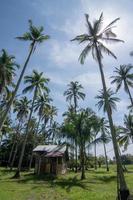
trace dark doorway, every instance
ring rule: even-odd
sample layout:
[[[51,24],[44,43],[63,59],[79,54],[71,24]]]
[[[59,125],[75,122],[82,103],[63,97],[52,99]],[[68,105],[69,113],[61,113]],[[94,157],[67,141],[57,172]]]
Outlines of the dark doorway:
[[[56,166],[57,161],[56,163],[57,159],[58,158],[51,158],[50,161],[51,159],[50,168],[50,173],[55,174],[56,174],[56,168],[57,164]]]

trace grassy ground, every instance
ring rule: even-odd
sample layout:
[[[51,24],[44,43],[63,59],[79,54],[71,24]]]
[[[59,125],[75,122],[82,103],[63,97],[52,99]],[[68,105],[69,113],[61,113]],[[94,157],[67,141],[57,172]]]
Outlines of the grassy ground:
[[[38,177],[30,173],[26,172],[22,173],[22,177],[18,180],[10,179],[14,173],[7,170],[8,169],[0,168],[0,200],[116,200],[116,173],[113,166],[110,171],[111,172],[106,172],[104,168],[100,169],[96,171],[90,169],[86,174],[86,180],[80,181],[80,173],[74,173],[70,172],[55,179],[46,176],[42,177]],[[131,192],[133,193],[133,166],[128,166],[129,173],[125,173],[126,179]]]

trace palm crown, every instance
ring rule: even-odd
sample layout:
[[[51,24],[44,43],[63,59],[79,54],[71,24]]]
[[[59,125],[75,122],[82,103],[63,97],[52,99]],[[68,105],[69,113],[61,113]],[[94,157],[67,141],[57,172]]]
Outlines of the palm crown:
[[[38,27],[34,26],[31,20],[29,20],[29,32],[24,33],[22,36],[16,37],[18,39],[24,41],[31,41],[31,46],[36,43],[41,43],[45,40],[49,39],[50,38],[49,35],[46,35],[43,33],[44,29],[42,26]]]
[[[127,93],[128,91],[128,86],[133,87],[133,73],[131,73],[131,71],[133,68],[133,66],[131,65],[120,65],[120,68],[115,68],[115,71],[114,71],[116,74],[116,76],[114,76],[110,77],[114,79],[113,80],[111,83],[116,83],[117,86],[116,91],[118,91],[122,85],[122,83],[124,84],[124,88]]]
[[[34,108],[35,106],[35,111],[39,110],[38,111],[39,116],[42,116],[43,112],[47,106],[48,107],[49,107],[49,103],[52,101],[51,97],[50,99],[48,95],[44,93],[45,94],[39,94],[39,95],[36,100],[35,103]]]
[[[14,109],[14,112],[17,112],[17,118],[19,119],[23,119],[27,118],[29,111],[29,105],[31,101],[28,100],[27,97],[23,97],[18,101],[16,101]]]
[[[121,146],[122,145],[124,144],[124,149],[127,149],[128,144],[129,146],[130,140],[133,144],[133,116],[129,114],[128,117],[126,114],[124,117],[124,125],[125,125],[124,127],[120,127],[120,137],[119,135],[118,140]]]
[[[116,94],[109,88],[107,91],[106,96],[107,94],[109,105],[110,110],[112,113],[112,110],[116,110],[116,102],[118,102],[121,100],[119,98],[114,96]],[[103,111],[106,112],[107,108],[106,107],[105,99],[105,95],[103,90],[100,90],[99,92],[100,94],[95,97],[95,98],[99,100],[99,102],[95,105],[97,105],[99,110],[103,107]]]
[[[8,92],[8,86],[12,86],[13,84],[13,78],[16,74],[15,73],[15,69],[16,71],[15,67],[19,67],[19,65],[14,61],[15,59],[15,57],[11,55],[8,55],[7,51],[3,49],[2,52],[1,56],[0,57],[0,93],[2,93],[5,88],[6,92]]]
[[[69,85],[68,83],[68,89],[64,92],[64,96],[66,96],[66,100],[71,102],[72,98],[74,102],[75,111],[76,110],[77,104],[77,100],[81,99],[84,100],[85,96],[85,95],[81,90],[83,89],[82,85],[78,83],[78,81],[73,82],[72,80]]]
[[[29,91],[29,92],[33,91],[35,87],[37,88],[37,92],[38,94],[42,92],[42,90],[46,92],[46,93],[50,91],[49,90],[46,86],[45,84],[47,84],[49,80],[49,79],[44,77],[42,72],[40,73],[39,73],[35,70],[33,70],[33,72],[31,76],[25,76],[24,79],[24,83],[29,84],[23,91],[23,93],[25,93]]]
[[[75,40],[79,42],[79,44],[83,43],[88,43],[87,45],[82,52],[79,57],[79,59],[82,65],[84,63],[85,59],[89,52],[91,52],[94,59],[97,60],[96,46],[96,44],[100,54],[101,59],[103,57],[103,53],[105,53],[109,55],[114,57],[116,60],[116,57],[113,52],[108,49],[103,43],[104,42],[123,42],[123,41],[116,38],[117,37],[116,35],[112,30],[113,27],[114,29],[114,24],[120,19],[118,18],[117,18],[107,25],[106,27],[102,29],[103,18],[103,14],[102,12],[99,18],[99,19],[94,21],[92,25],[90,21],[89,20],[89,15],[87,14],[85,14],[86,21],[87,27],[87,33],[80,35],[77,36],[73,39],[70,41],[75,41]]]

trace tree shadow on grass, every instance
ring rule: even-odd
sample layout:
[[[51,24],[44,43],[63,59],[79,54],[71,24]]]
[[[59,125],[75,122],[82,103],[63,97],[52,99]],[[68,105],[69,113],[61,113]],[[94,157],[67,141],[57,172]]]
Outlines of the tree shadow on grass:
[[[57,177],[55,175],[45,174],[37,175],[33,173],[30,173],[23,175],[22,178],[18,179],[17,182],[20,183],[27,183],[32,181],[34,183],[39,183],[41,181],[46,182],[46,181],[50,182],[56,179]]]
[[[95,179],[103,182],[108,183],[114,181],[116,181],[117,177],[118,176],[95,176]]]
[[[53,181],[52,184],[53,188],[55,186],[59,186],[64,189],[66,189],[67,192],[70,192],[73,186],[74,187],[79,187],[83,189],[88,190],[87,186],[85,184],[85,182],[84,182],[79,179],[77,179],[77,176],[73,176],[75,177],[72,177],[68,179],[66,179],[62,178],[56,181]]]
[[[15,170],[12,170],[12,171],[8,168],[2,168],[1,170],[1,174],[4,175],[8,174],[12,172],[15,172]]]
[[[98,171],[96,170],[91,173],[96,174],[110,174],[109,170],[108,172],[106,171]]]
[[[30,182],[30,184],[39,184],[40,182],[45,184],[45,183],[49,185],[46,187],[53,187],[53,188],[58,186],[64,189],[66,189],[67,192],[70,192],[72,187],[79,187],[83,189],[88,190],[88,188],[86,186],[85,181],[81,181],[80,179],[77,179],[77,176],[72,177],[68,178],[59,178],[54,175],[45,174],[39,175],[39,176],[32,173],[28,173],[30,174],[26,174],[20,179],[16,181],[19,183],[25,183],[23,184]],[[35,188],[40,187],[40,185],[36,185],[34,186],[33,185],[33,189],[35,186]]]

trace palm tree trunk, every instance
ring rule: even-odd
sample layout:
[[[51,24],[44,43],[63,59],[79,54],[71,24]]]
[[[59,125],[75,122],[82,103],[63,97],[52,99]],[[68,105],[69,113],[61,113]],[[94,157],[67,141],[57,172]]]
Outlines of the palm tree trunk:
[[[130,92],[128,85],[126,82],[127,81],[124,81],[127,88],[127,89],[131,103],[131,104],[133,108],[133,99]]]
[[[18,137],[17,139],[18,136],[21,123],[21,119],[20,118],[19,123],[16,131],[16,135],[14,139],[14,142],[12,146],[11,151],[9,156],[8,165],[11,166],[10,164],[13,162],[11,161],[14,148],[14,146],[16,150],[15,143],[17,146],[17,141]],[[13,155],[13,157],[14,157],[14,156]]]
[[[10,164],[13,152],[16,142],[17,141],[14,141],[9,155],[8,164],[7,162],[7,167],[11,165]]]
[[[124,175],[122,167],[121,159],[119,154],[117,142],[116,138],[115,129],[113,123],[112,115],[109,104],[107,95],[107,91],[106,86],[105,79],[103,71],[103,66],[102,66],[100,54],[96,43],[95,44],[96,49],[98,64],[99,64],[99,68],[101,76],[103,88],[105,98],[105,102],[107,111],[108,118],[111,132],[113,144],[115,155],[117,165],[118,169],[120,185],[120,192],[121,200],[127,200],[127,198],[129,195],[129,190],[128,190]]]
[[[36,132],[34,136],[33,144],[33,148],[34,150],[35,144],[35,136],[37,135],[40,123],[41,119],[41,115],[40,114],[39,118]],[[29,165],[28,171],[29,170],[30,171],[32,165],[33,155],[33,151],[32,149],[30,160]]]
[[[0,148],[2,143],[3,138],[3,134],[1,133],[0,145]]]
[[[78,148],[77,141],[77,137],[76,135],[75,142],[75,153],[76,163],[76,167],[75,171],[77,174],[77,170],[78,166],[77,167],[78,163],[78,153],[77,155]],[[75,115],[77,112],[77,101],[75,93],[74,95],[74,107]]]
[[[109,171],[108,161],[107,157],[106,146],[104,142],[103,143],[105,156],[105,160],[106,166],[107,171]]]
[[[77,100],[75,94],[74,97],[74,109],[76,115],[77,109]]]
[[[15,149],[14,153],[10,166],[10,168],[11,172],[14,165],[15,160],[18,149],[18,144],[19,146],[18,140],[15,147]]]
[[[25,71],[30,58],[32,53],[34,49],[35,42],[33,42],[31,46],[31,48],[27,58],[24,65],[21,73],[17,83],[15,89],[9,102],[7,105],[7,107],[3,115],[2,116],[1,120],[0,121],[0,132],[1,130],[3,125],[6,119],[8,113],[15,97],[17,93],[19,87]]]
[[[81,142],[81,180],[85,179],[85,155],[84,146],[85,146],[84,142]]]
[[[15,176],[14,174],[14,178],[19,178],[20,177],[20,173],[23,159],[25,149],[28,136],[29,127],[33,111],[35,99],[36,99],[37,92],[37,88],[36,86],[34,93],[32,104],[30,113],[28,121],[26,128],[24,142],[23,143],[21,152],[19,161],[17,170]]]
[[[94,144],[94,148],[95,160],[95,171],[97,168],[97,162],[96,149],[96,143]],[[96,137],[95,138],[96,140]]]
[[[76,163],[76,167],[75,171],[77,174],[78,169],[78,165],[77,167],[78,163],[77,165],[78,161],[78,156],[77,152],[78,148],[77,142],[77,138],[76,136],[75,145],[75,151]]]

